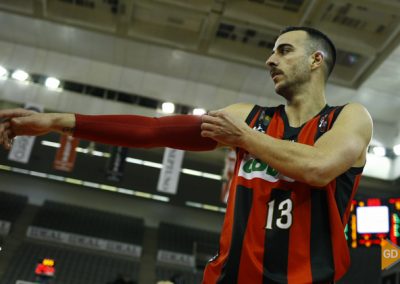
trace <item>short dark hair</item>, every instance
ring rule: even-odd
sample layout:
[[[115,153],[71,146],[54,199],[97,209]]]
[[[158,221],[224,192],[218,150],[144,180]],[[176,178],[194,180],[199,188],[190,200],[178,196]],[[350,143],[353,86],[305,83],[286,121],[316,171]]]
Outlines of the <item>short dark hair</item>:
[[[310,27],[298,26],[289,26],[280,31],[280,35],[293,31],[305,31],[309,37],[314,43],[311,48],[313,48],[312,52],[319,49],[323,51],[327,55],[325,61],[327,68],[327,72],[326,77],[329,77],[334,68],[336,61],[336,50],[335,46],[331,40],[327,35],[316,29]]]

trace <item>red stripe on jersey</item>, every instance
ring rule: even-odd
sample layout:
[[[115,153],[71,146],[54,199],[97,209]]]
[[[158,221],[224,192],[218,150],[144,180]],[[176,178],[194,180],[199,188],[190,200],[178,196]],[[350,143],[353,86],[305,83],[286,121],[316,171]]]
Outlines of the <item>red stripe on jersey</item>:
[[[240,263],[241,263],[238,278],[238,283],[249,283],[249,279],[253,283],[262,283],[263,267],[264,247],[266,216],[266,204],[263,202],[253,202],[253,206],[249,217],[245,237],[243,240],[243,244]],[[239,177],[240,183],[247,187],[252,188],[253,192],[253,200],[269,200],[268,194],[270,193],[258,189],[263,187],[263,180],[259,179],[252,181]]]
[[[303,185],[298,184],[292,194],[293,204],[296,204],[293,211],[293,220],[301,220],[301,222],[294,222],[290,229],[289,252],[290,252],[288,262],[288,284],[308,283],[312,283],[312,277],[310,261],[310,247],[311,215],[310,217],[311,210],[310,191]],[[305,261],[299,262],[298,260],[302,259]]]
[[[284,134],[284,130],[285,126],[284,127],[284,122],[281,115],[279,111],[277,110],[271,120],[268,127],[267,132],[268,135],[275,138],[282,139]]]

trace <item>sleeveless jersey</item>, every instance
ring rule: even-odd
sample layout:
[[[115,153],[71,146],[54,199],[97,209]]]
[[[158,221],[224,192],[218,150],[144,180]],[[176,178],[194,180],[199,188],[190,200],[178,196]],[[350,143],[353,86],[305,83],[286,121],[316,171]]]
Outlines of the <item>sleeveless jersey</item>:
[[[341,278],[348,269],[350,263],[349,252],[344,232],[349,215],[351,203],[356,191],[363,168],[351,168],[321,189],[294,180],[281,174],[267,164],[242,149],[238,149],[234,177],[231,185],[227,209],[220,239],[220,248],[218,254],[206,265],[202,284],[269,284],[282,283],[295,284],[330,283]],[[299,128],[290,127],[283,105],[272,108],[255,106],[247,118],[249,126],[273,137],[309,145],[313,145],[324,133],[330,129],[343,107],[326,106],[319,114]]]

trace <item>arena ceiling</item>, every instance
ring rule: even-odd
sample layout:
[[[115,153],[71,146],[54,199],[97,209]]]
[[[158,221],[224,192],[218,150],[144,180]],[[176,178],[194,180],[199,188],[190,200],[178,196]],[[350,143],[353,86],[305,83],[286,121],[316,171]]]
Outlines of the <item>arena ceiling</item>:
[[[359,87],[394,49],[398,45],[400,38],[399,28],[400,24],[400,2],[393,0],[273,0],[46,0],[1,0],[0,7],[3,9],[63,23],[70,24],[128,38],[139,39],[159,44],[163,44],[190,51],[219,57],[252,65],[261,66],[270,52],[277,34],[282,27],[290,25],[305,25],[317,27],[331,36],[338,48],[338,64],[331,82],[350,87]]]
[[[243,90],[254,95],[252,99],[265,98],[265,90],[273,85],[260,70],[264,69],[265,61],[271,50],[275,38],[281,28],[290,25],[304,25],[316,27],[330,35],[338,49],[338,61],[328,86],[328,93],[333,94],[330,102],[339,104],[349,101],[359,101],[369,109],[375,122],[376,133],[391,137],[382,143],[391,148],[398,140],[400,125],[400,95],[398,91],[400,87],[400,2],[395,0],[0,0],[1,20],[0,39],[86,57],[96,57],[100,61],[117,63],[129,67],[129,63],[116,55],[117,46],[111,46],[110,42],[116,39],[144,43],[155,50],[152,58],[144,57],[147,65],[140,63],[139,68],[181,78],[204,82],[234,90]],[[199,64],[187,53],[212,58],[212,62]],[[186,77],[185,71],[196,63],[199,68],[195,77]],[[177,63],[161,60],[169,58],[159,46],[168,47]],[[101,51],[97,53],[85,47],[90,41],[96,43]],[[229,75],[223,75],[233,66]],[[15,15],[24,17],[12,17],[7,15]],[[216,75],[220,69],[222,75]],[[212,77],[209,69],[213,69]]]

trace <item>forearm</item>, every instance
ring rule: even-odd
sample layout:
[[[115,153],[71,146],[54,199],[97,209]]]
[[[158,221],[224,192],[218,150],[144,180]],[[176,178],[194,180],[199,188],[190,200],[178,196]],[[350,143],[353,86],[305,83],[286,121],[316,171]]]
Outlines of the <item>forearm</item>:
[[[201,130],[200,126],[201,120],[200,116],[185,115],[181,115],[156,118],[133,115],[81,115],[77,114],[75,117],[76,121],[73,135],[76,137],[98,142],[115,145],[140,148],[165,147],[187,150],[198,151],[211,150],[215,148],[217,144],[213,139],[205,138],[200,135]],[[68,127],[72,125],[61,124]]]
[[[282,174],[298,181],[307,183],[314,186],[322,186],[328,182],[323,174],[323,165],[319,164],[321,154],[320,151],[315,147],[303,144],[277,139],[259,132],[252,129],[250,129],[243,140],[243,148],[256,157],[272,167]]]

